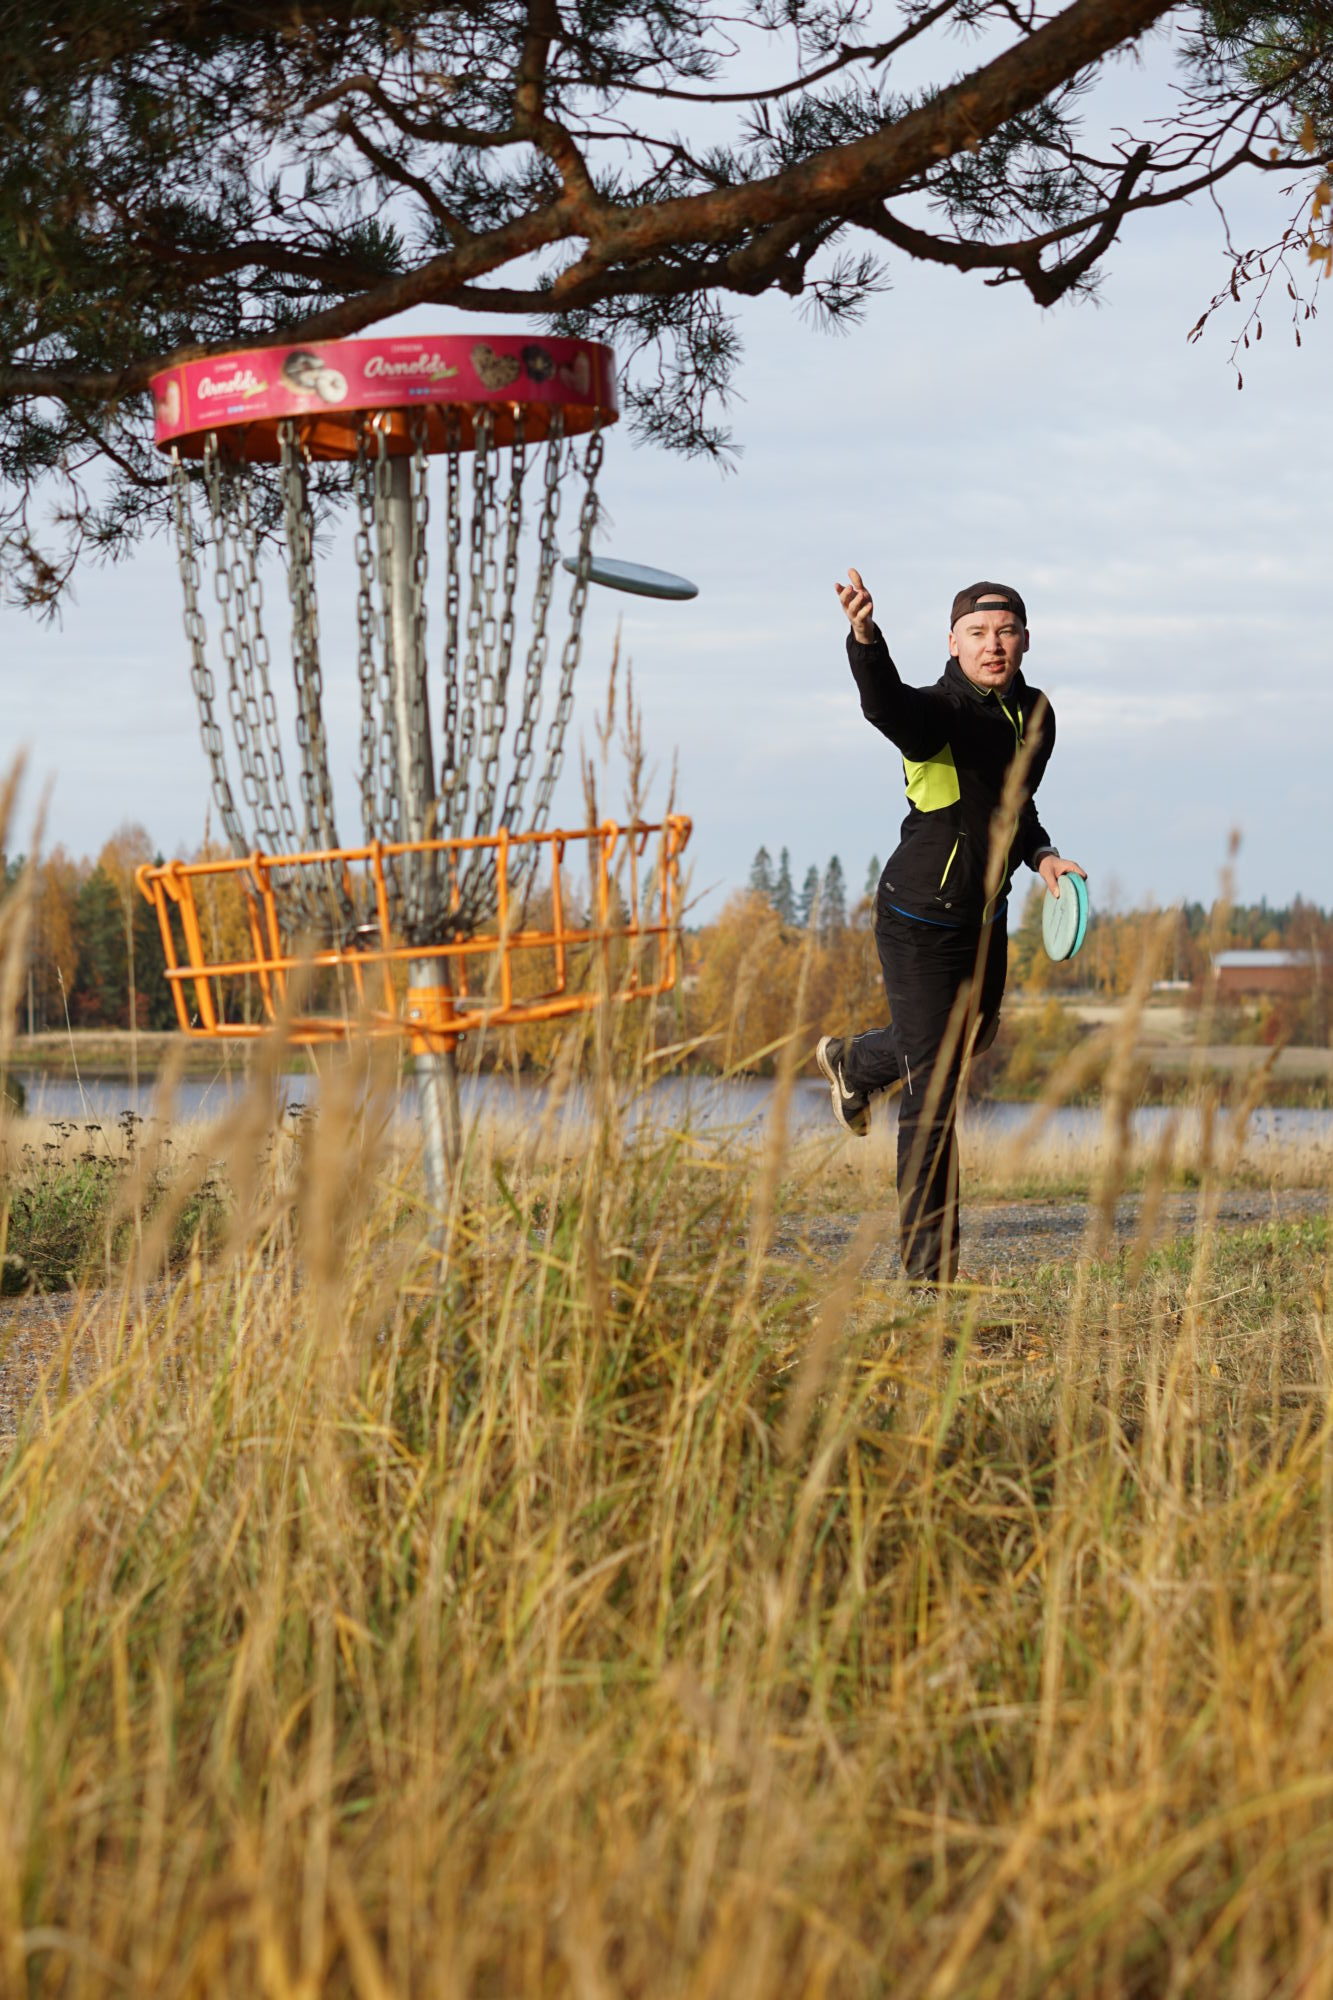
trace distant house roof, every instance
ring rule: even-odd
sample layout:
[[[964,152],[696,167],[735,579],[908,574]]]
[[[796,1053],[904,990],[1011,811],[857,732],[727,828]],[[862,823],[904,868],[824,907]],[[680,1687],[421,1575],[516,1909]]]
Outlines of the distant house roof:
[[[1307,951],[1285,950],[1238,949],[1224,951],[1214,954],[1212,963],[1217,970],[1232,969],[1270,970],[1282,967],[1304,967],[1312,964],[1314,955]]]

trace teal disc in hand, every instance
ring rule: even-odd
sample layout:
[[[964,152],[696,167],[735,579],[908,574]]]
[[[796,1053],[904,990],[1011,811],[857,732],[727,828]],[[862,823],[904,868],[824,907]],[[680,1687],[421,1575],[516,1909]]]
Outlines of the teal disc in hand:
[[[1088,928],[1089,901],[1086,885],[1082,877],[1072,872],[1058,877],[1060,894],[1056,897],[1047,891],[1042,913],[1043,943],[1048,956],[1056,962],[1072,958],[1082,947]]]

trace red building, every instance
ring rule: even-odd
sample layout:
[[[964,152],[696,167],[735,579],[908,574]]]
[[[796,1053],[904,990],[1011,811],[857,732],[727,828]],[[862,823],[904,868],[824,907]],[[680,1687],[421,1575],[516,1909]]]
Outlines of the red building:
[[[1217,991],[1220,997],[1266,996],[1301,997],[1309,994],[1314,986],[1328,978],[1333,968],[1311,951],[1284,950],[1234,949],[1214,954],[1213,964],[1217,977]]]

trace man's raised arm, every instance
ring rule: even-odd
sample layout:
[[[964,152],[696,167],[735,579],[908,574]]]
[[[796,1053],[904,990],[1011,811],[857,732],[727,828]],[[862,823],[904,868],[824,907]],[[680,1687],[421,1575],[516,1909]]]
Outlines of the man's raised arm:
[[[945,705],[935,689],[914,689],[903,684],[874,618],[873,598],[857,569],[850,567],[848,584],[835,583],[835,589],[850,626],[847,645],[849,662],[858,687],[863,715],[913,761],[933,757],[945,745],[947,730]]]

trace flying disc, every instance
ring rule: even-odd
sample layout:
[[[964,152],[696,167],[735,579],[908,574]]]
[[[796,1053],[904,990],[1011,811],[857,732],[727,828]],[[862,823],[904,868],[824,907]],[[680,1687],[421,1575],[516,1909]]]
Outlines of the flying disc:
[[[1069,960],[1079,951],[1085,940],[1088,925],[1089,901],[1086,885],[1082,877],[1072,872],[1059,876],[1060,895],[1056,897],[1048,892],[1043,905],[1042,920],[1043,943],[1048,956],[1055,961]]]
[[[656,568],[609,558],[593,557],[588,568],[591,582],[627,593],[664,600],[687,600],[698,596],[698,586],[684,577]],[[564,557],[562,566],[573,575],[578,573],[577,557]]]

